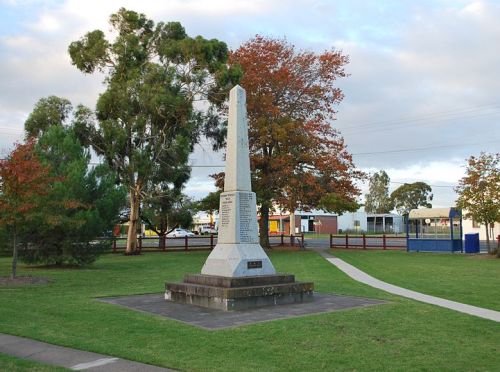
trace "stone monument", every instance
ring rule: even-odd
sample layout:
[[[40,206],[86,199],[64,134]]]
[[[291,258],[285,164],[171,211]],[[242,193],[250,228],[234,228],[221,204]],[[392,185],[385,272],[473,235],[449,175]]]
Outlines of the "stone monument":
[[[245,90],[237,85],[230,91],[224,191],[221,195],[220,201],[217,245],[209,256],[202,269],[201,274],[186,275],[182,283],[166,283],[165,299],[225,310],[236,310],[262,306],[301,302],[305,300],[312,300],[314,283],[295,282],[294,275],[284,274],[277,274],[273,265],[259,243],[255,193],[251,192],[250,166],[248,139],[248,126],[246,112],[246,97]]]

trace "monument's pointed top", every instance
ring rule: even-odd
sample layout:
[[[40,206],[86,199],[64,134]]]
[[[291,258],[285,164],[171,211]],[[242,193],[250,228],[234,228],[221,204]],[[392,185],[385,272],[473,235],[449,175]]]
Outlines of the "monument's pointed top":
[[[245,91],[244,88],[243,88],[238,84],[234,86],[231,90],[232,91]]]

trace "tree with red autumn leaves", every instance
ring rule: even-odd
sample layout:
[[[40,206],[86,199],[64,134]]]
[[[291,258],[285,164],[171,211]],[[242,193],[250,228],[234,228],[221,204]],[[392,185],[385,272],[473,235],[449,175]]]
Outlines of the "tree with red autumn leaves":
[[[495,251],[490,243],[490,239],[492,236],[492,228],[495,222],[500,222],[500,153],[492,154],[483,152],[478,156],[471,156],[467,161],[466,172],[464,177],[460,179],[459,184],[455,189],[458,195],[457,206],[465,210],[465,217],[470,218],[482,224],[484,224],[485,228],[488,252],[492,255]],[[500,258],[500,248],[497,253]]]
[[[47,193],[50,187],[52,180],[50,176],[50,168],[42,164],[35,152],[35,140],[30,140],[24,144],[17,144],[15,148],[7,158],[0,161],[0,224],[9,229],[12,235],[13,258],[12,265],[11,278],[15,280],[16,274],[18,251],[18,242],[17,240],[19,231],[26,222],[36,218],[36,214],[41,204],[41,200]]]
[[[331,125],[336,113],[335,108],[343,98],[342,92],[335,84],[337,79],[346,76],[344,68],[349,58],[338,51],[332,50],[319,54],[309,51],[297,51],[293,45],[284,40],[257,36],[238,48],[230,57],[230,64],[241,66],[244,73],[240,83],[246,90],[251,164],[253,175],[253,189],[257,195],[261,218],[260,229],[261,245],[269,247],[268,234],[269,212],[274,202],[292,214],[299,208],[305,210],[316,207],[339,213],[357,208],[356,198],[360,191],[354,184],[355,180],[363,177],[363,173],[355,169],[351,156],[347,151],[342,137]],[[291,230],[295,224],[291,220]]]

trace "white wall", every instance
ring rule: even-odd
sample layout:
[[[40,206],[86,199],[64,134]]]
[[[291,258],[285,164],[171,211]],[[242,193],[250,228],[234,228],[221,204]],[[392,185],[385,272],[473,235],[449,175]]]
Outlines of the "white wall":
[[[471,219],[463,219],[462,223],[463,225],[463,232],[465,236],[465,234],[474,233],[479,233],[479,239],[482,240],[486,240],[486,236],[485,225],[481,224],[477,227],[473,227],[473,224]],[[500,223],[495,223],[494,225],[493,232],[493,236],[490,236],[490,239],[495,240],[498,235],[500,235]]]
[[[338,225],[338,229],[343,231],[348,230],[355,230],[355,222],[356,220],[360,221],[359,231],[368,231],[367,217],[371,217],[376,216],[380,218],[384,216],[393,218],[393,222],[394,232],[400,233],[404,233],[406,231],[403,222],[403,217],[395,214],[369,214],[363,211],[360,211],[352,213],[346,213],[341,216],[337,216]]]
[[[354,212],[352,213],[346,213],[342,215],[337,217],[338,230],[343,230],[341,231],[350,230],[355,230],[355,222],[356,220],[360,221],[359,231],[367,231],[367,214],[364,212]]]

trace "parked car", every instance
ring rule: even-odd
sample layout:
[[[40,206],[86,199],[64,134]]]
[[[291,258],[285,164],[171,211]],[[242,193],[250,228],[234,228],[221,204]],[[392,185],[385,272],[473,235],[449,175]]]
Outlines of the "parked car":
[[[192,237],[196,235],[191,232],[181,228],[176,228],[169,233],[168,232],[167,237]]]
[[[217,230],[212,226],[209,224],[204,224],[200,226],[199,227],[199,232],[201,235],[208,234],[217,234]]]

